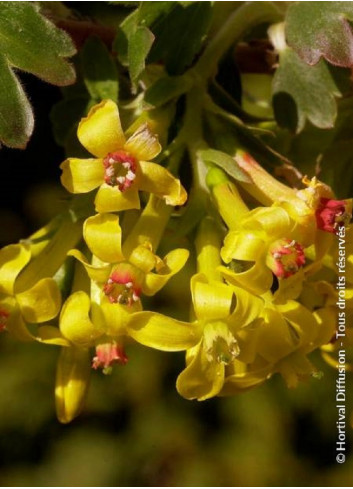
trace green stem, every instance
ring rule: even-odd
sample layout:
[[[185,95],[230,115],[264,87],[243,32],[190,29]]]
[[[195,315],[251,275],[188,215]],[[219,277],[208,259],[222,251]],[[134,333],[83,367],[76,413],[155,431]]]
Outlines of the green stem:
[[[207,78],[211,77],[216,73],[218,64],[221,58],[227,51],[252,25],[268,22],[278,22],[282,17],[274,5],[270,2],[246,2],[233,12],[230,16],[228,20],[212,40],[196,64],[193,69],[198,76],[202,78]]]

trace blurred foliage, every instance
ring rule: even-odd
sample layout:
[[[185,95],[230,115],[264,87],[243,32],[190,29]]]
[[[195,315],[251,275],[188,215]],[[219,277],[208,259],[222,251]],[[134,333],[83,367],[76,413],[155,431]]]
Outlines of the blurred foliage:
[[[111,376],[93,375],[91,390],[83,415],[70,426],[60,426],[53,415],[54,409],[52,391],[56,357],[56,351],[36,345],[22,346],[7,339],[1,343],[0,389],[2,393],[0,404],[1,486],[8,486],[281,486],[350,486],[353,482],[352,459],[339,467],[334,461],[335,423],[336,411],[332,399],[334,395],[335,371],[325,369],[324,381],[314,380],[291,391],[275,380],[255,390],[233,398],[220,398],[201,403],[192,403],[184,400],[175,393],[174,382],[183,361],[182,355],[170,355],[131,346],[127,348],[131,360],[127,366],[116,370]],[[353,409],[351,400],[347,408]],[[349,433],[350,445],[353,440]]]

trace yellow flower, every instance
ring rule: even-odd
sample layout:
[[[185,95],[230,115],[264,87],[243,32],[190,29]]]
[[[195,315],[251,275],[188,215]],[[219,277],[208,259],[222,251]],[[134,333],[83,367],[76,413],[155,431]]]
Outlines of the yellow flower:
[[[198,274],[193,277],[191,284],[194,310],[197,319],[194,325],[195,330],[199,332],[200,339],[197,345],[187,351],[186,360],[187,366],[177,379],[177,389],[182,396],[188,399],[204,400],[217,395],[221,392],[227,375],[228,367],[231,367],[235,359],[240,355],[241,349],[239,345],[239,331],[243,328],[254,326],[263,308],[263,300],[252,295],[242,289],[225,285],[220,282],[209,280],[202,274]]]
[[[170,252],[162,259],[153,252],[159,241],[161,233],[169,216],[170,212],[167,205],[155,198],[151,198],[134,228],[129,234],[122,248],[122,233],[118,216],[109,213],[96,215],[87,219],[84,224],[83,234],[86,242],[94,257],[95,264],[89,264],[82,253],[74,249],[70,253],[83,263],[90,278],[99,285],[102,293],[107,298],[110,305],[119,304],[130,306],[139,304],[141,294],[151,296],[157,293],[168,281],[171,277],[181,270],[188,258],[189,252],[184,249],[177,249]]]
[[[179,180],[175,178],[163,167],[149,161],[157,156],[161,152],[161,147],[156,136],[151,133],[147,124],[143,124],[126,140],[120,121],[118,106],[112,100],[105,100],[92,108],[86,118],[82,119],[79,125],[77,135],[81,143],[95,158],[86,159],[70,158],[64,161],[61,166],[63,173],[61,179],[63,185],[71,193],[84,193],[89,192],[99,187],[95,200],[96,212],[110,212],[140,208],[138,190],[145,191],[154,194],[172,206],[185,204],[186,198],[186,193]]]
[[[245,204],[234,184],[230,181],[223,171],[218,168],[212,168],[207,175],[207,183],[211,189],[214,200],[221,216],[229,228],[221,253],[222,259],[229,267],[221,266],[220,271],[227,282],[234,285],[244,287],[251,292],[260,295],[268,291],[273,286],[273,275],[279,279],[280,289],[286,289],[286,298],[290,297],[290,288],[294,298],[303,279],[303,267],[305,263],[304,247],[301,241],[301,234],[295,222],[285,209],[276,206],[266,207],[259,207],[250,211]]]
[[[18,286],[21,272],[26,272],[26,268],[31,260],[30,246],[23,244],[15,244],[4,247],[0,251],[0,330],[6,329],[19,340],[28,341],[35,339],[26,326],[32,324],[42,323],[52,319],[58,314],[61,303],[61,297],[60,292],[56,283],[53,278],[40,278],[29,286],[24,288]],[[37,274],[42,273],[42,270],[37,269]]]
[[[324,237],[325,233],[334,233],[339,223],[348,224],[352,216],[352,199],[336,200],[332,189],[315,177],[311,179],[304,177],[302,181],[306,188],[299,190],[293,189],[281,183],[266,171],[247,153],[238,150],[235,160],[251,180],[251,184],[245,183],[241,184],[247,191],[264,205],[271,205],[272,203],[285,209],[300,229],[302,242],[306,245],[314,243],[321,257],[330,245],[329,237]]]
[[[134,314],[128,319],[127,328],[129,335],[142,344],[158,349],[168,351],[175,351],[187,349],[187,367],[179,376],[177,382],[177,388],[180,394],[186,398],[203,400],[216,395],[221,391],[225,378],[226,369],[240,353],[236,336],[239,329],[252,323],[259,315],[263,305],[263,300],[252,295],[242,289],[228,286],[222,282],[216,266],[220,263],[219,251],[220,239],[214,222],[210,219],[205,219],[201,226],[201,232],[196,241],[198,252],[198,269],[207,271],[209,278],[203,273],[196,274],[191,281],[191,287],[194,310],[196,320],[190,323],[180,321],[152,312],[139,312]]]
[[[270,289],[273,283],[273,274],[277,277],[280,283],[291,278],[291,286],[303,280],[302,269],[305,263],[304,247],[294,238],[293,223],[287,213],[281,208],[272,207],[268,208],[258,208],[249,212],[240,220],[238,229],[229,231],[225,239],[221,254],[223,261],[231,266],[220,268],[222,275],[229,283],[244,287],[254,293],[261,295]]]
[[[91,367],[95,369],[102,368],[105,373],[109,373],[114,363],[126,364],[127,359],[123,347],[126,317],[131,312],[126,310],[125,306],[116,305],[114,313],[114,328],[109,327],[105,320],[100,304],[90,299],[87,293],[81,290],[72,293],[65,302],[60,313],[59,328],[46,325],[39,328],[38,335],[36,339],[46,344],[62,346],[58,361],[55,394],[57,415],[60,422],[67,423],[79,415],[83,408],[89,385]],[[96,347],[96,354],[91,361],[91,347]],[[109,335],[114,333],[114,338]],[[120,328],[117,326],[120,320]]]

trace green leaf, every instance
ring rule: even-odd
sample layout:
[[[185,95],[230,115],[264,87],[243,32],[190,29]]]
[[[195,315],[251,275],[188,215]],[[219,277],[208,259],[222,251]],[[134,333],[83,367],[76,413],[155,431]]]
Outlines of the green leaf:
[[[147,27],[141,26],[136,29],[136,30],[131,36],[128,48],[129,69],[131,81],[135,83],[145,68],[145,61],[148,54],[154,41],[154,36],[150,30]]]
[[[75,74],[73,68],[64,58],[73,55],[76,51],[70,38],[66,33],[56,27],[39,13],[35,5],[31,2],[0,2],[0,51],[5,55],[12,66],[31,73],[48,82],[57,85],[67,85],[75,82]]]
[[[185,76],[171,77],[167,76],[157,80],[146,92],[145,97],[145,101],[150,104],[156,107],[160,106],[179,96],[188,91],[193,81]]]
[[[123,66],[128,67],[129,62],[128,55],[128,51],[129,41],[131,37],[136,30],[138,23],[138,10],[134,10],[130,15],[126,17],[120,25],[115,39],[113,43],[113,50],[117,53],[117,57],[120,62]]]
[[[293,48],[306,63],[313,65],[317,63],[322,56],[331,63],[338,66],[347,67],[353,66],[353,35],[349,20],[353,21],[353,2],[341,2],[337,1],[325,2],[320,1],[316,2],[311,1],[307,2],[296,2],[289,7],[286,18],[286,32],[288,44]]]
[[[99,39],[95,37],[91,37],[86,42],[81,53],[81,61],[83,81],[92,99],[98,102],[104,99],[111,99],[117,102],[119,88],[117,67],[104,43]]]
[[[341,95],[328,66],[323,59],[314,66],[307,65],[291,48],[287,47],[280,52],[280,63],[273,80],[273,102],[276,119],[279,125],[291,129],[289,130],[300,132],[303,128],[307,119],[315,126],[321,128],[329,128],[333,127],[337,112],[335,98]]]
[[[0,140],[4,142],[8,146],[18,148],[25,148],[33,130],[34,122],[33,114],[30,105],[22,88],[19,82],[9,66],[4,56],[0,54],[0,84],[1,88],[0,93]]]
[[[64,58],[75,54],[75,49],[68,35],[56,27],[39,13],[38,8],[33,2],[0,2],[0,47],[1,59],[0,64],[2,89],[0,97],[0,140],[6,145],[16,148],[24,148],[30,137],[33,130],[33,115],[30,105],[20,84],[15,75],[11,70],[12,67],[29,72],[50,83],[57,85],[67,85],[75,81],[75,73],[73,68]]]
[[[164,62],[169,75],[179,75],[191,64],[202,45],[203,40],[209,30],[212,14],[212,7],[211,2],[193,2],[189,5],[183,6],[178,4],[163,18],[163,22],[156,22],[150,26],[153,33],[157,38],[151,50],[149,58],[149,62]]]
[[[130,76],[132,83],[136,82],[145,67],[145,62],[146,58],[149,53],[154,40],[154,35],[148,27],[153,23],[159,24],[166,14],[175,7],[176,2],[141,2],[139,8],[134,11],[124,19],[119,28],[114,44],[114,49],[117,53],[118,58],[121,63],[129,69]]]
[[[226,173],[236,180],[247,183],[251,183],[248,177],[239,166],[235,159],[234,159],[229,155],[221,151],[216,150],[212,149],[207,149],[199,151],[199,156],[203,161],[212,163],[223,169]]]
[[[137,16],[138,22],[141,25],[151,26],[155,21],[161,22],[166,15],[177,5],[177,2],[161,1],[148,1],[146,2],[141,2],[139,7]]]

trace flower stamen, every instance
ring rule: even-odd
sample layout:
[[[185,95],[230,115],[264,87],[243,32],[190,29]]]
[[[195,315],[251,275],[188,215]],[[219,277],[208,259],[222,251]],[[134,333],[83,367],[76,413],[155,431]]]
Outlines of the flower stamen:
[[[233,361],[239,354],[239,346],[237,341],[229,330],[226,324],[219,322],[207,324],[204,331],[204,346],[207,359],[211,362],[214,361],[227,365]]]
[[[318,228],[326,232],[335,233],[338,226],[342,224],[347,225],[352,217],[352,204],[351,200],[336,200],[325,198],[321,198],[318,206],[315,213]]]
[[[274,274],[279,278],[288,278],[299,270],[305,263],[305,259],[304,250],[302,246],[294,240],[283,239],[277,241],[271,246],[267,260],[267,264]]]
[[[96,346],[96,355],[92,361],[92,368],[96,370],[99,368],[102,368],[104,374],[110,374],[112,370],[112,365],[115,363],[122,365],[126,365],[128,358],[124,350],[123,346],[114,341],[112,342],[102,343]]]
[[[117,186],[122,193],[129,188],[130,188],[136,177],[136,171],[137,167],[135,158],[125,151],[120,150],[113,153],[109,153],[103,160],[103,164],[105,169],[104,179],[105,183],[113,187]]]
[[[124,305],[131,306],[140,299],[141,289],[132,275],[130,271],[125,270],[123,265],[115,269],[103,287],[103,291],[111,303],[118,303]]]

